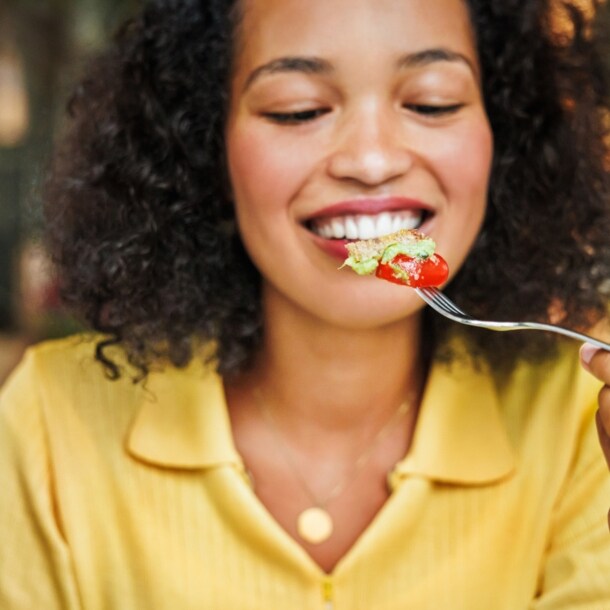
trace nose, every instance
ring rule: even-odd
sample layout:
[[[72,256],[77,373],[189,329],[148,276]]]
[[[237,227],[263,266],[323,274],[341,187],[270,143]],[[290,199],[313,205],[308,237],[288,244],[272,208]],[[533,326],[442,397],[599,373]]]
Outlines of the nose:
[[[335,136],[333,149],[328,161],[328,173],[336,179],[350,179],[369,186],[379,185],[399,177],[409,171],[413,163],[414,155],[401,129],[400,118],[390,109],[383,109],[378,104],[370,103],[358,112],[346,117]]]

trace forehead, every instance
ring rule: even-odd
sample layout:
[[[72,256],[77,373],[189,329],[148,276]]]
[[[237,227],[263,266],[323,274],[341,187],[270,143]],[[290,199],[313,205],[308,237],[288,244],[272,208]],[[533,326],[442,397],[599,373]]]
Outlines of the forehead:
[[[350,53],[354,55],[401,54],[437,47],[446,47],[466,55],[475,63],[477,59],[468,8],[465,0],[241,0],[242,20],[239,30],[238,67],[252,69],[259,63],[269,61],[282,56],[313,55],[329,59]]]

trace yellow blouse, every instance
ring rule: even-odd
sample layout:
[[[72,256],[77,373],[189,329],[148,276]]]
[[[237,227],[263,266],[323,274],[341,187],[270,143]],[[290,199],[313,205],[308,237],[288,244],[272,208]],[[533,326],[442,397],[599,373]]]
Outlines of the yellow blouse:
[[[427,386],[411,451],[392,473],[394,491],[376,518],[331,574],[325,574],[277,524],[252,491],[232,439],[221,380],[197,362],[186,370],[152,374],[145,386],[105,380],[88,341],[73,338],[33,348],[0,394],[0,609],[5,610],[510,610],[538,609],[610,610],[610,539],[605,519],[610,502],[610,478],[596,439],[593,417],[599,383],[580,369],[575,349],[567,347],[555,364],[520,366],[501,382],[462,363],[450,367],[435,363]]]

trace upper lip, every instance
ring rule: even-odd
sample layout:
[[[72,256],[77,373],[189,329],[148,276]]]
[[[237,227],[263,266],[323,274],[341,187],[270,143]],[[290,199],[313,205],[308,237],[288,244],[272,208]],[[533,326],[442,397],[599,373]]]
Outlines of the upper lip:
[[[361,198],[337,202],[318,210],[307,219],[312,220],[327,217],[333,217],[347,215],[370,215],[384,212],[406,210],[412,209],[417,210],[432,211],[431,206],[421,201],[414,199],[402,197],[386,197],[382,198]]]

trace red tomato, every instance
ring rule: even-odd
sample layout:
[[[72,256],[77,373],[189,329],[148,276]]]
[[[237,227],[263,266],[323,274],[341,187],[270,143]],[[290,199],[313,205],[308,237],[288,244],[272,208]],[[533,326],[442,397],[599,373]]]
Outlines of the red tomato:
[[[391,282],[412,287],[427,287],[438,286],[442,284],[447,280],[448,274],[448,266],[445,260],[437,254],[425,259],[412,258],[404,254],[398,254],[392,260],[387,263],[380,263],[376,270],[376,276]],[[396,270],[392,267],[399,267],[406,275],[406,277],[401,275],[399,271]]]

